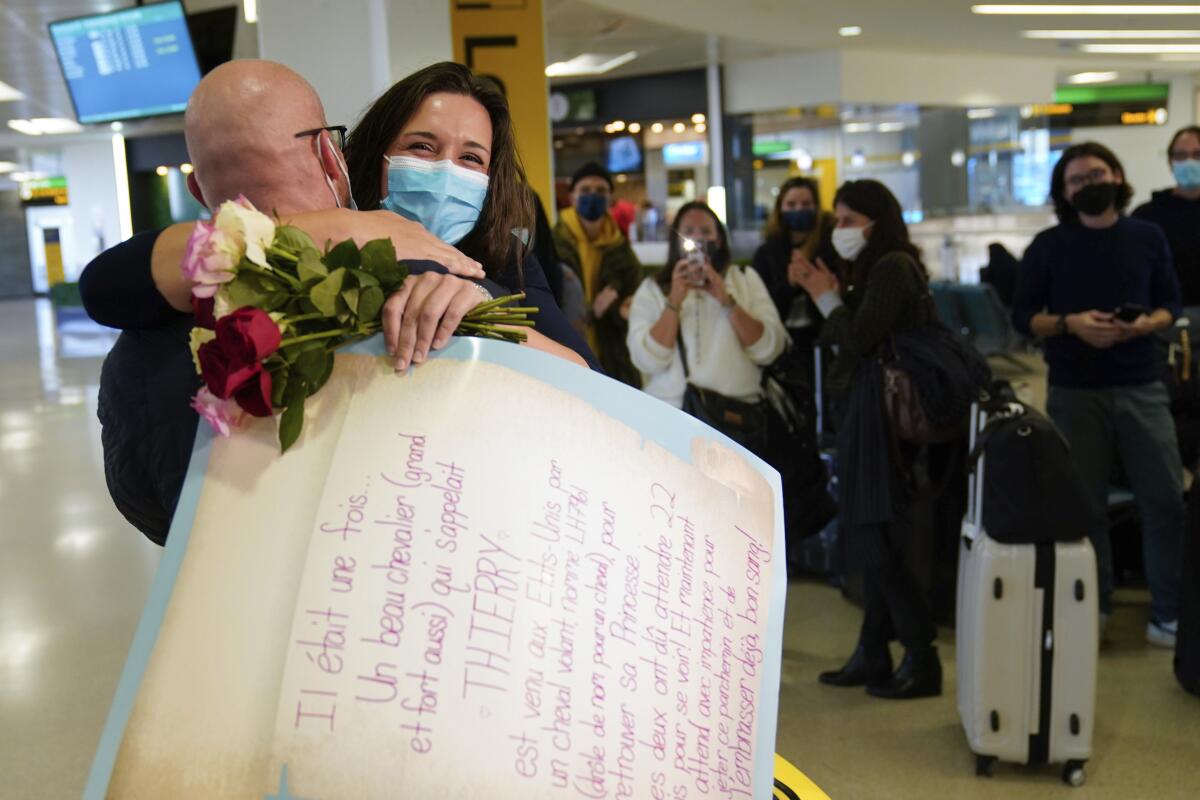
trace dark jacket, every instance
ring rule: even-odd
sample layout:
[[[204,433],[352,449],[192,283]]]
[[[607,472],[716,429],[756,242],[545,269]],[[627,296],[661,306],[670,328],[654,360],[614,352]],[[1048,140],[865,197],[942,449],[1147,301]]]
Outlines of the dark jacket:
[[[896,450],[884,412],[880,358],[893,334],[917,330],[932,319],[927,295],[928,287],[922,268],[911,256],[896,251],[885,255],[868,270],[864,282],[845,291],[843,304],[825,320],[821,341],[839,348],[827,381],[830,389],[841,394],[843,414],[838,434],[838,467],[841,519],[846,526],[884,524],[897,518],[906,500],[902,483],[904,466],[892,458]]]
[[[620,314],[620,308],[636,291],[642,280],[642,267],[627,238],[621,237],[620,243],[606,250],[602,255],[600,270],[596,283],[597,290],[608,285],[614,287],[620,295],[604,315],[594,321],[599,362],[606,374],[636,388],[641,388],[641,374],[632,363],[626,342],[629,322]],[[560,220],[554,228],[555,250],[560,261],[568,265],[585,285],[578,245],[570,229]],[[589,309],[592,298],[587,298]]]
[[[1181,288],[1183,306],[1200,306],[1200,201],[1177,196],[1171,188],[1153,192],[1151,200],[1135,209],[1132,216],[1158,225],[1166,235]]]
[[[1181,312],[1178,280],[1173,269],[1167,241],[1159,227],[1142,220],[1123,217],[1106,229],[1091,229],[1074,220],[1040,231],[1024,254],[1013,312],[1014,329],[1030,336],[1032,319],[1038,313],[1064,315],[1091,310],[1109,312],[1124,304],[1138,304],[1151,309],[1166,308],[1177,317]],[[1104,388],[1147,384],[1160,379],[1160,364],[1153,337],[1143,336],[1102,349],[1095,348],[1076,336],[1049,336],[1044,343],[1049,385],[1070,388]]]
[[[792,285],[788,279],[788,267],[794,247],[789,236],[777,236],[766,239],[755,252],[752,265],[762,278],[782,320],[786,326],[794,301],[799,300],[808,304],[810,317],[814,320],[814,329],[819,331],[823,319],[803,288]],[[840,277],[841,261],[831,244],[832,221],[826,221],[823,227],[825,234],[817,247],[815,257],[820,259]]]
[[[107,486],[116,506],[129,522],[158,544],[164,544],[188,467],[198,419],[189,402],[200,386],[188,344],[193,318],[170,307],[154,286],[150,266],[153,247],[160,231],[149,231],[135,236],[95,258],[80,277],[80,292],[86,310],[94,320],[110,327],[125,329],[102,366],[98,406]],[[581,354],[595,370],[599,366],[581,336],[567,322],[556,305],[536,258],[527,257],[521,277],[513,268],[499,278],[506,283],[482,282],[495,297],[509,293],[523,281],[528,305],[538,305],[537,329]],[[438,265],[426,262],[411,262],[412,274],[443,269]]]

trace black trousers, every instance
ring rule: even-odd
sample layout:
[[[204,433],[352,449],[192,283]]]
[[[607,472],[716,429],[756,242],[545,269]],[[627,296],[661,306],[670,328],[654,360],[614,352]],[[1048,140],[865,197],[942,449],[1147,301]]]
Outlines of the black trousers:
[[[931,645],[936,637],[936,627],[921,590],[906,563],[905,550],[906,537],[912,534],[907,520],[899,520],[893,523],[856,526],[847,531],[850,556],[858,560],[863,573],[864,617],[859,642],[869,654],[883,654],[890,639],[895,638],[906,648],[918,648]]]

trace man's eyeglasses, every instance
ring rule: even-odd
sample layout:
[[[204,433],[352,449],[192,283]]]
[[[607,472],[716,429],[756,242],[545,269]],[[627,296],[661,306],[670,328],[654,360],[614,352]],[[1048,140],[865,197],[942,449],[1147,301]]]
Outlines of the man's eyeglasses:
[[[336,125],[338,126],[327,126],[299,132],[295,134],[295,138],[303,138],[309,136],[316,136],[324,131],[328,131],[331,135],[333,141],[340,150],[344,150],[346,141],[347,131],[347,126]]]
[[[1075,175],[1065,180],[1067,186],[1073,189],[1077,189],[1089,184],[1100,183],[1109,179],[1111,174],[1109,170],[1102,168],[1096,168],[1089,172],[1081,175]]]

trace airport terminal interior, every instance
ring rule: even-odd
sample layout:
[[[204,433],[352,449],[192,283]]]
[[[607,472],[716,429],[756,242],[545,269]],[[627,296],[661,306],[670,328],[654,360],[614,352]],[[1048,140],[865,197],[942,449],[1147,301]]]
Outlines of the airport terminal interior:
[[[203,348],[221,340],[226,276],[193,266],[179,301],[157,270],[171,231],[190,264],[201,230],[219,238],[215,175],[255,175],[220,197],[289,197],[262,212],[379,219],[380,237],[414,237],[412,261],[480,261],[488,276],[414,275],[476,302],[519,287],[540,307],[530,344],[588,367],[617,389],[697,415],[780,471],[779,585],[762,618],[782,619],[782,643],[765,647],[762,696],[778,694],[774,741],[754,741],[758,757],[774,753],[804,777],[792,786],[776,766],[775,798],[1200,798],[1200,503],[1190,499],[1200,450],[1200,359],[1190,340],[1200,308],[1200,5],[1140,2],[983,5],[966,0],[170,0],[0,0],[0,468],[0,798],[253,796],[187,793],[164,778],[155,795],[121,787],[136,771],[125,748],[112,784],[113,713],[139,689],[122,677],[159,568],[194,429],[153,408],[171,373],[165,352],[119,348],[190,327],[216,293],[216,336],[171,339],[190,381],[184,396],[216,428],[230,408],[253,415],[242,389],[218,393]],[[957,438],[897,434],[891,381],[908,313],[937,315],[956,359],[990,368],[953,421]],[[277,147],[271,120],[255,115],[306,81],[324,112]],[[998,466],[971,474],[967,406],[1031,420],[1007,439],[1002,426],[979,449]],[[365,252],[352,300],[336,286],[337,313],[389,318]],[[977,495],[1019,498],[1006,512],[1029,521],[1007,539],[971,525]],[[1042,471],[1044,452],[1002,472],[999,453],[1042,431],[1072,481]],[[593,777],[587,785],[529,795],[515,783],[461,796],[620,797],[619,781]],[[507,283],[488,235],[535,254],[540,282]],[[1025,592],[1030,606],[1004,627],[978,605]],[[991,547],[1034,577],[1015,588],[988,573]],[[1015,757],[985,742],[1015,716],[1023,720]],[[1051,574],[1087,564],[1072,592],[1046,589],[1044,553]],[[751,797],[700,778],[674,797]],[[467,102],[466,133],[441,136],[452,102]],[[454,757],[469,772],[500,768],[464,752]],[[877,506],[879,484],[893,505],[878,519],[854,504]],[[266,383],[266,417],[291,402]],[[740,428],[743,409],[785,424]],[[770,773],[757,770],[755,798],[771,797]],[[332,317],[314,291],[304,318]],[[257,177],[270,171],[286,189],[272,196]],[[225,109],[252,87],[260,105]],[[416,797],[402,790],[320,796]],[[400,369],[428,367],[420,347]],[[665,797],[647,782],[627,797]],[[274,797],[309,797],[285,781]],[[137,495],[154,491],[159,519]],[[889,272],[898,258],[925,270]],[[171,537],[188,535],[177,514]]]

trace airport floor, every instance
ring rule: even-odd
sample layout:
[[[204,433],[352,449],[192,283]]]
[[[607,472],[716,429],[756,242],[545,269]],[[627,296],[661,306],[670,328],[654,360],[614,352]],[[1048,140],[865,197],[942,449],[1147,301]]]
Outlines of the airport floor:
[[[47,301],[0,301],[0,601],[0,799],[54,800],[79,796],[160,551],[127,524],[113,508],[105,490],[95,409],[100,365],[113,336],[69,313],[57,317]],[[777,749],[835,799],[962,798],[1187,798],[1200,796],[1200,700],[1184,693],[1170,677],[1170,654],[1144,644],[1145,597],[1135,592],[1122,595],[1100,663],[1097,729],[1086,787],[1072,790],[1059,782],[1057,769],[1033,770],[999,766],[994,780],[976,778],[954,706],[953,640],[944,630],[940,648],[947,668],[945,694],[938,699],[891,703],[870,698],[860,691],[828,689],[815,682],[817,672],[837,666],[854,645],[860,612],[831,588],[811,581],[791,585],[787,608]]]

